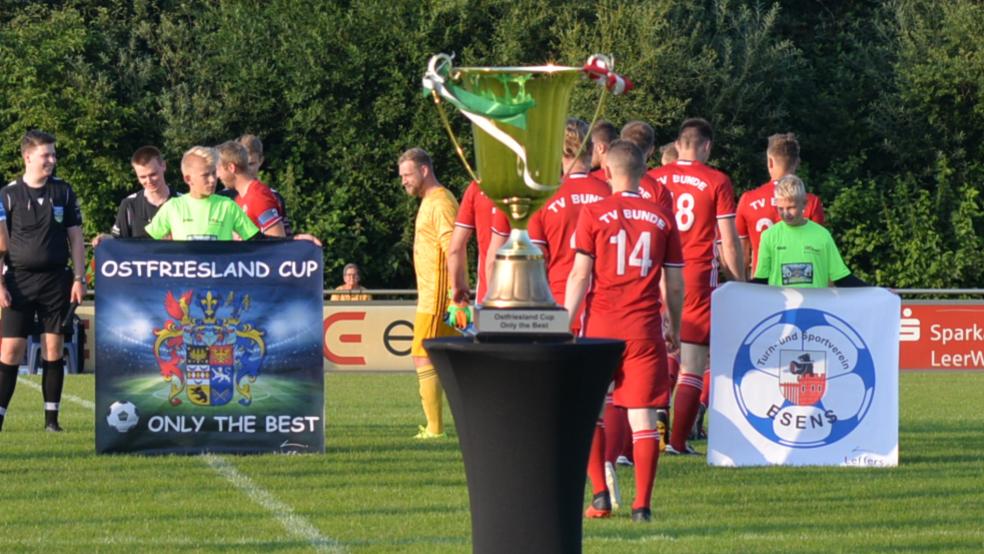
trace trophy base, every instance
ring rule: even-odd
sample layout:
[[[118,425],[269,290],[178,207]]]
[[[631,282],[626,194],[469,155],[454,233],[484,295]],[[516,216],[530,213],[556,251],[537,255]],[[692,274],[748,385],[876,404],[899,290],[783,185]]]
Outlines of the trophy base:
[[[489,307],[477,307],[475,315],[475,326],[477,330],[477,336],[480,341],[491,341],[499,337],[510,337],[515,339],[519,336],[552,342],[569,340],[573,338],[570,332],[570,319],[566,310],[560,307],[528,309],[501,309]]]

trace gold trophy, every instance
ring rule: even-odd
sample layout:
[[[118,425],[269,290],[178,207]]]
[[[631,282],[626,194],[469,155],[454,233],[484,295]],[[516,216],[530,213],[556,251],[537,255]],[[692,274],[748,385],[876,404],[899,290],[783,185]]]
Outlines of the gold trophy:
[[[488,294],[480,302],[475,321],[479,335],[506,334],[527,334],[569,336],[570,324],[568,314],[553,298],[547,279],[542,252],[529,239],[527,228],[529,219],[560,186],[562,174],[562,155],[564,132],[572,89],[584,73],[616,94],[629,90],[632,84],[611,72],[611,61],[605,56],[592,56],[583,68],[551,65],[523,67],[453,67],[451,56],[439,54],[432,57],[423,80],[425,92],[433,96],[443,123],[465,167],[483,191],[509,218],[512,229],[508,240],[496,253]],[[477,173],[472,168],[454,135],[442,106],[445,101],[453,105],[472,122]],[[603,91],[594,118],[600,114],[606,96]]]

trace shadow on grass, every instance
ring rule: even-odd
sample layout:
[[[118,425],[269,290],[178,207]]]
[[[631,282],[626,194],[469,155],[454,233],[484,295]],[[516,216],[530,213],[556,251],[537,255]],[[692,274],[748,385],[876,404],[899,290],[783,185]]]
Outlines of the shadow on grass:
[[[984,461],[984,434],[973,422],[963,425],[950,422],[944,423],[936,421],[921,421],[905,426],[900,433],[900,465],[915,465],[938,464],[948,465],[958,463],[979,463]]]

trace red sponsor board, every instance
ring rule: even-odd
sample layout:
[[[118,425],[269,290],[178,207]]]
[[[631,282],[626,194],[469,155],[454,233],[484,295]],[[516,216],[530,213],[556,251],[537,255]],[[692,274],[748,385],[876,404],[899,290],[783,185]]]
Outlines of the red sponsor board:
[[[984,370],[984,302],[907,301],[902,304],[900,335],[900,369],[965,370]]]

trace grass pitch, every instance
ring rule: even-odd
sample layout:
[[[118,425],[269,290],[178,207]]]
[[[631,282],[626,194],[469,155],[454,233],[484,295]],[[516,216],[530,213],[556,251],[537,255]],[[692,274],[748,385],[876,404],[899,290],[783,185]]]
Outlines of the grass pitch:
[[[331,374],[326,377],[327,454],[294,456],[95,456],[93,442],[93,376],[67,378],[62,421],[68,432],[56,435],[42,433],[42,405],[37,376],[21,380],[0,438],[0,552],[427,552],[469,552],[470,521],[464,471],[456,439],[423,444],[410,438],[421,420],[414,375]],[[984,552],[984,373],[904,373],[901,377],[900,467],[892,469],[824,468],[772,468],[712,469],[700,458],[661,458],[654,497],[654,523],[646,526],[632,524],[624,510],[609,520],[584,522],[585,552]],[[619,472],[623,495],[634,490],[630,468]]]

